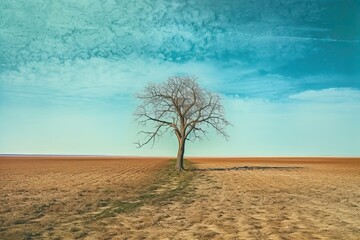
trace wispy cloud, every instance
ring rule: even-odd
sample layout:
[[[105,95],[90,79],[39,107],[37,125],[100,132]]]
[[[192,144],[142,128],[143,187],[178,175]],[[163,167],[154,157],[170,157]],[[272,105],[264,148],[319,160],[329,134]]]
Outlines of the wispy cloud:
[[[150,81],[154,82],[166,80],[169,76],[178,75],[186,75],[197,76],[202,84],[208,87],[213,86],[217,80],[215,74],[219,74],[219,70],[208,64],[196,62],[180,63],[166,62],[157,60],[134,57],[123,60],[118,60],[99,58],[94,58],[86,60],[80,59],[65,63],[53,62],[34,62],[25,64],[17,70],[10,70],[0,74],[1,89],[0,98],[9,98],[21,100],[21,98],[27,99],[33,97],[33,100],[39,99],[44,102],[63,101],[65,102],[70,101],[106,101],[110,100],[114,101],[127,99],[133,101],[136,92],[139,91]]]
[[[339,103],[341,104],[350,102],[353,103],[360,104],[360,90],[356,89],[348,88],[327,88],[329,89],[315,90],[309,90],[295,94],[289,96],[290,99],[308,102],[317,103]]]
[[[166,1],[107,1],[106,4],[96,0],[84,2],[80,1],[58,2],[38,1],[34,2],[22,1],[2,1],[0,7],[2,22],[0,33],[1,52],[3,65],[16,66],[24,62],[57,60],[62,61],[99,57],[119,59],[133,55],[150,57],[170,61],[190,61],[208,58],[226,57],[239,58],[245,53],[259,60],[272,58],[282,52],[288,51],[287,58],[293,59],[299,57],[303,48],[299,48],[299,44],[311,45],[303,40],[319,39],[311,37],[313,32],[321,32],[325,30],[311,24],[320,18],[323,3],[315,1],[309,1],[299,5],[297,1],[260,1],[256,2],[236,1],[230,1],[225,4],[213,1],[188,3],[181,1],[177,1],[170,3]],[[309,23],[297,24],[305,17]],[[321,39],[328,42],[332,39]],[[273,45],[276,40],[277,49]]]

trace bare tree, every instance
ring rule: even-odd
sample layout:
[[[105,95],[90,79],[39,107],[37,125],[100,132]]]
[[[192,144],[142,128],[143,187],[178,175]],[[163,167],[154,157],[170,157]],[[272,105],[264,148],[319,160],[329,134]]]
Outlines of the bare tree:
[[[148,84],[142,93],[136,97],[143,101],[134,114],[139,124],[145,126],[150,123],[153,128],[149,131],[141,131],[138,133],[144,135],[143,142],[137,142],[138,148],[150,143],[154,144],[156,140],[166,132],[171,132],[176,135],[178,142],[178,151],[177,156],[176,169],[180,171],[184,170],[184,156],[186,139],[192,141],[198,139],[203,140],[207,133],[204,127],[213,127],[218,134],[223,135],[227,140],[228,136],[224,130],[226,126],[230,124],[224,117],[224,110],[221,104],[219,96],[208,91],[200,87],[194,77],[180,77],[176,76],[170,78],[165,82],[157,84],[153,83]]]

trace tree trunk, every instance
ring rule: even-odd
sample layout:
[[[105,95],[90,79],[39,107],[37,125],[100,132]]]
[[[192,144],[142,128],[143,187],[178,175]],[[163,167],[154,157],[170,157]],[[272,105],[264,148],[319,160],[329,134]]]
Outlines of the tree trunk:
[[[178,151],[176,164],[176,168],[178,171],[182,171],[185,170],[184,165],[184,159],[185,143],[185,139],[179,139],[179,146]]]

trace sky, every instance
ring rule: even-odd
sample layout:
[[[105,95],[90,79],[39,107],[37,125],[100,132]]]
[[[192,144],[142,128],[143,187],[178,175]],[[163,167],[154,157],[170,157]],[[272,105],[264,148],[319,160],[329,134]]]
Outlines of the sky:
[[[228,141],[210,131],[207,141],[188,143],[185,155],[198,156],[360,156],[360,1],[356,0],[177,0],[172,1],[160,0],[69,0],[59,1],[37,0],[1,0],[0,5],[0,154],[70,154],[166,156],[176,155],[177,147],[176,137],[169,134],[158,141],[152,149],[151,145],[138,149],[134,143],[140,138],[136,133],[143,129],[135,123],[133,113],[139,103],[135,96],[150,82],[163,82],[170,76],[181,75],[196,76],[201,86],[219,94],[225,107],[226,117],[233,125],[227,129],[230,136]]]

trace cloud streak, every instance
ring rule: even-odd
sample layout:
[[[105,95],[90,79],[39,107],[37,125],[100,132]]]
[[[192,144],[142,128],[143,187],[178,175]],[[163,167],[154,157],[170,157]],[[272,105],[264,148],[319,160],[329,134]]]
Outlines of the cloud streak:
[[[309,90],[292,95],[289,96],[290,99],[298,100],[299,101],[321,103],[339,103],[337,104],[352,103],[359,104],[360,106],[360,91],[355,89],[347,88],[328,88],[330,89],[317,90],[319,91],[313,90]]]

